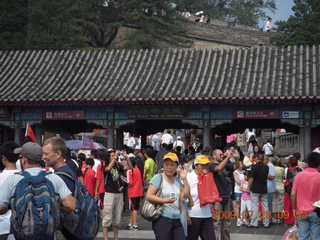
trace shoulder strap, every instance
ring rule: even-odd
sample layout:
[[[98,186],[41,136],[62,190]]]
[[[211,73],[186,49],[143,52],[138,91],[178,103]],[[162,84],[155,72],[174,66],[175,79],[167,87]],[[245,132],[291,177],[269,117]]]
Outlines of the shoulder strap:
[[[65,172],[56,172],[55,174],[67,177],[68,178],[74,182],[75,182],[74,178],[69,174]]]
[[[31,174],[30,173],[26,171],[23,171],[15,174],[19,174],[26,178],[30,178],[31,176]]]
[[[161,173],[160,172],[160,176],[161,178],[159,188],[157,194],[159,197],[162,197],[163,181],[163,177]]]
[[[77,200],[78,191],[78,187],[76,183],[78,182],[69,174],[65,172],[56,172],[55,174],[67,177],[68,178],[74,182],[74,186],[75,188],[74,192],[74,196]]]

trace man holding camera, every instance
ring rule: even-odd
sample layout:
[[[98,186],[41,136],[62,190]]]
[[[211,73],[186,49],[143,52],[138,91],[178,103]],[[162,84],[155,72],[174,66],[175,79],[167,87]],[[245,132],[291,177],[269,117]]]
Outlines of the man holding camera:
[[[230,206],[228,189],[228,185],[230,180],[227,176],[228,176],[228,171],[232,171],[232,172],[236,169],[239,164],[239,154],[234,151],[228,150],[224,153],[219,149],[215,149],[212,153],[212,159],[213,157],[212,163],[209,164],[209,169],[214,175],[214,179],[218,189],[222,201],[214,204],[214,209],[219,212],[222,211],[223,213],[230,212]],[[214,220],[213,224],[216,238],[216,240],[230,240],[230,234],[231,218],[219,218]],[[230,162],[230,158],[234,158],[235,162],[234,163]]]

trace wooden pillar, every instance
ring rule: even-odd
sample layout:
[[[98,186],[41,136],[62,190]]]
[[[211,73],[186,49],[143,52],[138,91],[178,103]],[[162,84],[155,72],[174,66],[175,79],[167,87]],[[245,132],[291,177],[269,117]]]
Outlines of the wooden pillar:
[[[119,150],[123,148],[123,144],[124,140],[123,131],[122,129],[116,129],[116,148],[119,149]]]
[[[107,133],[108,139],[108,144],[107,142],[108,149],[114,149],[114,128],[113,126],[109,126],[108,129],[108,135]]]

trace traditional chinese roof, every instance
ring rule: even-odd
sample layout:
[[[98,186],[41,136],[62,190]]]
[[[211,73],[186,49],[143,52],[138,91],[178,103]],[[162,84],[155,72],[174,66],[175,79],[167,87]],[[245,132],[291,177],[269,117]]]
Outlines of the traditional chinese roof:
[[[85,50],[59,51],[0,51],[0,103],[4,104],[53,103],[104,103],[111,104],[161,103],[166,102],[179,103],[188,102],[261,101],[291,101],[295,100],[304,101],[318,101],[320,97],[320,46],[302,47],[263,47],[226,50],[187,50],[183,49],[149,50],[115,50],[107,51],[99,50],[95,51]]]

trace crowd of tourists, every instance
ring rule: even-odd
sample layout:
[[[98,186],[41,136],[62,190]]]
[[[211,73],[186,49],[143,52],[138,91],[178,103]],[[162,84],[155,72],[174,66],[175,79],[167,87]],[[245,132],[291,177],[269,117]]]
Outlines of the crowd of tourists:
[[[119,229],[124,209],[130,209],[130,217],[126,230],[139,231],[138,223],[139,211],[145,201],[162,206],[160,216],[151,223],[156,239],[162,240],[177,239],[210,239],[229,240],[231,222],[234,218],[238,227],[256,228],[261,227],[268,228],[273,224],[299,225],[299,239],[307,239],[310,233],[313,239],[320,239],[320,225],[319,210],[313,204],[320,200],[320,191],[317,185],[320,181],[320,152],[314,151],[308,156],[305,162],[301,161],[299,153],[289,156],[284,162],[275,156],[272,144],[268,142],[260,148],[252,139],[248,142],[248,152],[243,153],[235,142],[230,142],[225,149],[203,149],[201,144],[184,148],[181,143],[175,142],[168,136],[161,139],[161,149],[157,152],[151,145],[141,149],[138,145],[133,149],[126,146],[121,150],[105,149],[91,150],[89,157],[83,153],[75,154],[67,148],[63,139],[56,137],[46,140],[41,147],[38,143],[29,142],[20,147],[15,142],[8,142],[2,145],[0,153],[2,160],[0,179],[0,239],[32,239],[44,230],[35,225],[47,221],[48,225],[41,238],[54,239],[56,230],[60,230],[66,239],[87,239],[96,234],[94,218],[100,218],[104,239],[108,239],[108,231],[112,226],[114,239],[118,239]],[[39,184],[45,180],[49,192],[54,192],[53,197],[45,201],[48,206],[58,205],[59,216],[50,217],[52,211],[40,216],[31,216],[35,210],[43,212],[37,205],[26,197],[42,188]],[[91,216],[91,220],[83,224],[76,221],[74,215],[84,209],[80,201],[87,203],[93,199],[98,203],[98,214]],[[213,203],[203,203],[204,198],[198,186],[209,175],[216,186],[217,198]],[[84,195],[81,189],[82,183],[90,195],[82,200],[80,195]],[[29,208],[28,217],[22,215],[22,211]],[[92,205],[87,212],[94,212]],[[39,192],[37,198],[44,198]],[[90,218],[86,215],[78,217]],[[77,225],[81,225],[76,232]],[[88,235],[82,237],[80,233]],[[29,184],[33,187],[29,190]]]

